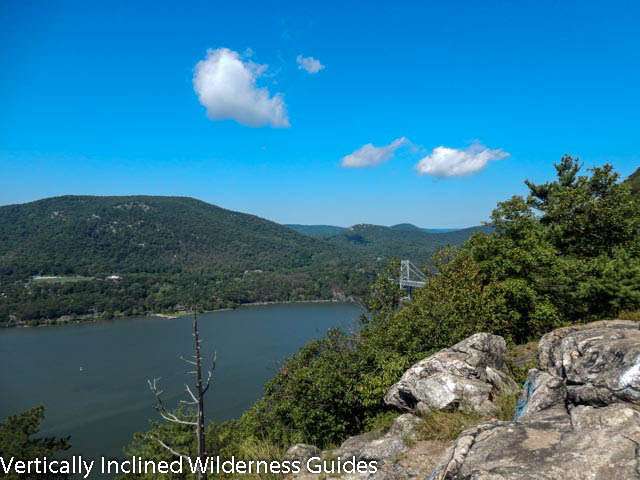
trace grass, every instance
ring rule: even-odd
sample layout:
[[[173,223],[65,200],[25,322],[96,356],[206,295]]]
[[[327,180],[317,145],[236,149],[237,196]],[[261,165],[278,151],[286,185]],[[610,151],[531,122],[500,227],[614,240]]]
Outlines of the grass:
[[[242,442],[239,447],[240,452],[239,456],[244,459],[249,460],[263,460],[267,461],[280,460],[284,457],[285,449],[271,442],[265,440],[261,440],[250,437]],[[244,478],[254,480],[274,480],[283,478],[283,475],[279,474],[262,472],[240,475]],[[237,478],[237,475],[222,475],[227,478]]]
[[[625,320],[640,321],[640,311],[636,310],[637,311],[622,311],[618,316],[619,319]]]
[[[71,276],[34,276],[32,279],[33,282],[40,283],[52,283],[57,284],[72,283],[90,281],[95,279],[92,277],[88,277],[76,275]]]
[[[450,441],[455,439],[465,430],[482,422],[486,418],[479,414],[471,411],[433,411],[423,415],[424,422],[418,428],[416,437],[420,440],[443,441]]]
[[[424,422],[418,427],[417,436],[418,440],[446,441],[451,441],[456,439],[465,430],[486,421],[498,419],[504,421],[513,420],[518,394],[503,394],[496,398],[494,402],[498,409],[493,416],[482,415],[469,409],[453,411],[432,411],[422,416]]]
[[[519,385],[523,385],[526,380],[529,370],[538,366],[537,359],[537,355],[538,341],[533,341],[528,343],[511,347],[507,352],[505,360],[506,365],[512,377]]]
[[[390,428],[397,417],[400,416],[400,413],[395,411],[386,411],[382,412],[371,418],[366,418],[364,431],[379,431],[385,434]]]

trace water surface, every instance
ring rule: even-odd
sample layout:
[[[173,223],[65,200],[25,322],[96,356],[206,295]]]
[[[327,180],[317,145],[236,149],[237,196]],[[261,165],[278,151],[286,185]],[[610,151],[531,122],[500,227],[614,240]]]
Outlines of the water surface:
[[[46,418],[42,434],[72,436],[73,452],[89,456],[119,456],[134,432],[146,429],[150,418],[158,418],[153,408],[153,397],[147,386],[147,378],[160,377],[167,406],[175,406],[183,396],[188,366],[177,357],[192,354],[191,318],[165,319],[153,317],[143,317],[80,325],[0,330],[0,419],[39,404],[46,405]],[[338,327],[348,330],[355,328],[360,310],[356,305],[311,303],[246,307],[231,311],[211,312],[200,316],[200,329],[205,353],[218,352],[218,361],[213,384],[208,396],[207,413],[209,419],[223,420],[239,416],[261,395],[264,382],[272,377],[281,361],[310,339],[321,337],[329,328]]]

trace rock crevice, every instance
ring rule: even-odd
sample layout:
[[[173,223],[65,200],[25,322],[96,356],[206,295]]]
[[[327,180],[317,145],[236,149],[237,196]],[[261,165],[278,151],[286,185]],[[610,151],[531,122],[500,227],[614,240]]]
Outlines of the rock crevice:
[[[431,480],[533,480],[562,479],[567,480],[640,479],[638,448],[640,440],[640,397],[635,389],[640,383],[636,371],[640,354],[640,330],[637,323],[628,321],[602,321],[582,326],[559,329],[543,336],[538,348],[539,368],[530,371],[517,408],[515,421],[509,422],[492,422],[486,431],[480,426],[463,432],[451,448],[449,456],[431,475]]]

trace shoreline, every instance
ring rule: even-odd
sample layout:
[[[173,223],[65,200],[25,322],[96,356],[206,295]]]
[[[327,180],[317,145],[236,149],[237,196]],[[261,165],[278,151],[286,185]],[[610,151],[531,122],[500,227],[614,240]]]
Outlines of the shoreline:
[[[244,303],[237,306],[210,310],[205,310],[199,313],[211,313],[236,310],[242,308],[248,308],[260,306],[278,305],[297,304],[317,304],[340,303],[347,303],[360,304],[352,298],[342,299],[326,299],[304,300],[278,301],[267,301]],[[156,313],[154,312],[145,314],[145,316],[155,317],[167,319],[174,319],[191,315],[193,311],[183,311],[185,312],[161,313]]]
[[[55,327],[60,326],[86,324],[93,324],[104,321],[116,321],[120,319],[135,317],[154,317],[168,320],[172,320],[191,315],[193,311],[185,311],[181,312],[148,312],[137,315],[127,315],[115,316],[108,318],[100,318],[100,314],[91,315],[84,318],[78,318],[66,319],[60,318],[43,320],[37,324],[28,324],[2,325],[0,329],[21,328]],[[349,297],[342,299],[320,299],[300,300],[278,301],[266,301],[243,303],[236,306],[203,311],[199,313],[211,313],[236,310],[240,308],[245,308],[274,305],[303,304],[314,304],[347,303],[354,304],[362,306],[361,302],[357,301],[354,297]]]

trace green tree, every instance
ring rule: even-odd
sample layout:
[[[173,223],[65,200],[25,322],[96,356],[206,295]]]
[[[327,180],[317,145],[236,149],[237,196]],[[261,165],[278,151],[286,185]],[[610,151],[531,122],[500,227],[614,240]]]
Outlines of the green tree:
[[[41,405],[25,411],[19,414],[10,416],[0,423],[0,456],[6,460],[11,457],[26,461],[46,457],[52,457],[70,448],[69,438],[43,437],[37,437],[41,424],[44,419],[45,408]],[[0,471],[0,476],[7,479],[30,478],[47,478],[54,479],[67,478],[67,475],[25,475],[10,474],[6,475]]]

